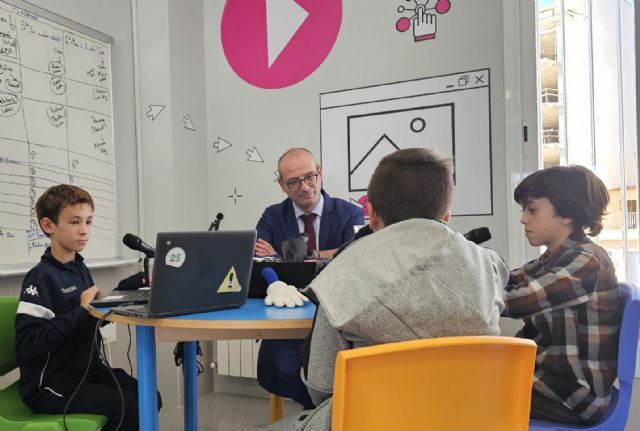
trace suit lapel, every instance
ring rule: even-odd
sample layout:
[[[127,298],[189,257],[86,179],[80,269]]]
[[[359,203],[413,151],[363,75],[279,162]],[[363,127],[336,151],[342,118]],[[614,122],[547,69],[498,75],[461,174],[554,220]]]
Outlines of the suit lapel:
[[[286,239],[290,239],[297,238],[300,234],[300,233],[294,210],[292,200],[288,199],[285,205],[285,210],[283,215],[283,219],[285,224],[286,232]]]

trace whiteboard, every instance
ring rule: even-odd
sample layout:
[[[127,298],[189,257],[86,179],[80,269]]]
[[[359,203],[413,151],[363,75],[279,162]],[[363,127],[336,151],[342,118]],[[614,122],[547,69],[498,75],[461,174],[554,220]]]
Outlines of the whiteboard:
[[[6,264],[38,261],[49,242],[38,226],[35,207],[37,199],[50,186],[62,183],[74,184],[88,191],[93,196],[95,207],[93,229],[89,244],[83,255],[92,258],[110,258],[116,255],[116,213],[110,37],[30,5],[26,9],[0,0],[0,262]]]

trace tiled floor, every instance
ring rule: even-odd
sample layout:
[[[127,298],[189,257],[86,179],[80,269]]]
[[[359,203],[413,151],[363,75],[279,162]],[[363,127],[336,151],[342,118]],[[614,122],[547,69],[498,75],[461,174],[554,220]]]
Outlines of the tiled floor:
[[[268,425],[269,407],[269,399],[221,393],[210,393],[198,398],[198,431],[247,431],[262,430]],[[184,429],[182,408],[163,408],[159,416],[161,431],[178,431]],[[625,431],[640,431],[639,397],[633,396],[628,422]],[[285,416],[301,410],[299,405],[290,401],[285,401]],[[638,392],[640,379],[637,379],[634,386],[634,394]]]
[[[198,431],[243,431],[262,430],[269,424],[269,399],[219,393],[210,393],[198,398]],[[159,415],[159,427],[161,431],[176,431],[184,429],[183,420],[183,408],[163,408]],[[285,401],[285,415],[301,410],[300,406],[290,401]]]

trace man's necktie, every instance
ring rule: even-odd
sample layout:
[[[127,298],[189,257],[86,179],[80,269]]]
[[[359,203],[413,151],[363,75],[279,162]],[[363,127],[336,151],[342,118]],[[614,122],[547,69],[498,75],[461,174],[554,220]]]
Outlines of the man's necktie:
[[[308,214],[302,215],[300,217],[304,223],[304,232],[308,237],[307,247],[307,251],[309,255],[313,255],[316,249],[316,236],[314,226],[314,222],[317,217],[317,214],[312,213]]]

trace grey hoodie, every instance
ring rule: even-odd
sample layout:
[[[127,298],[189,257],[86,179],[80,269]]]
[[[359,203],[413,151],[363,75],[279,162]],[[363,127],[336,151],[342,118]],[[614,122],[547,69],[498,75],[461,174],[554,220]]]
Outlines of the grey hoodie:
[[[450,336],[475,335],[499,335],[498,319],[503,308],[502,291],[508,280],[508,269],[497,254],[491,250],[475,245],[442,223],[425,219],[412,219],[394,224],[355,242],[326,267],[310,286],[320,302],[312,334],[308,373],[303,379],[317,408],[303,421],[295,421],[296,427],[283,426],[275,429],[329,430],[331,411],[329,400],[333,390],[333,376],[336,354],[342,350],[389,342]]]

